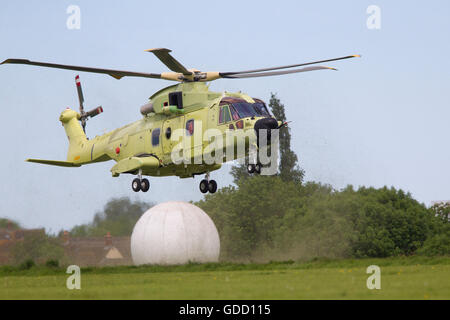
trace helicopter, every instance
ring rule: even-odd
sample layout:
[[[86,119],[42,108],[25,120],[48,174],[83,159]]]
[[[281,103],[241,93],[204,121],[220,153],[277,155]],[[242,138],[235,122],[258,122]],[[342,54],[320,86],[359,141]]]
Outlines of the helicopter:
[[[199,188],[202,193],[216,193],[218,183],[210,178],[210,172],[220,169],[223,163],[227,161],[248,157],[252,150],[262,149],[259,139],[262,135],[267,140],[272,141],[270,132],[287,125],[274,118],[263,101],[241,92],[212,92],[207,83],[219,79],[237,79],[273,76],[321,70],[338,70],[334,68],[317,64],[360,57],[360,55],[352,55],[336,58],[282,66],[230,72],[205,72],[195,69],[187,69],[170,54],[171,50],[164,48],[144,50],[153,53],[172,72],[154,73],[145,73],[32,61],[24,59],[7,59],[0,64],[20,64],[106,74],[118,79],[125,77],[138,77],[169,80],[179,82],[155,92],[140,109],[141,119],[91,139],[86,136],[86,121],[104,112],[102,105],[86,112],[84,108],[84,99],[79,74],[75,78],[79,104],[79,111],[68,108],[61,113],[59,119],[65,130],[69,143],[66,161],[37,159],[25,159],[29,162],[64,167],[78,167],[88,164],[112,160],[116,162],[111,171],[113,178],[123,174],[131,174],[137,176],[131,183],[132,190],[136,192],[147,192],[150,187],[149,180],[143,176],[161,177],[166,176],[176,176],[186,178],[205,174],[205,178],[200,182]],[[223,152],[230,143],[218,143],[230,132],[238,135],[245,132],[244,139],[232,140],[231,149],[236,150],[239,146],[243,152],[233,152],[230,157],[225,157]],[[247,161],[247,170],[249,174],[260,174],[264,167],[256,155],[256,161]],[[173,157],[175,149],[183,154],[183,158],[191,161],[178,161]],[[194,136],[203,138],[208,130],[213,132],[213,139],[188,139]],[[202,157],[207,149],[214,158],[215,162],[207,161]],[[207,144],[213,140],[214,144]]]

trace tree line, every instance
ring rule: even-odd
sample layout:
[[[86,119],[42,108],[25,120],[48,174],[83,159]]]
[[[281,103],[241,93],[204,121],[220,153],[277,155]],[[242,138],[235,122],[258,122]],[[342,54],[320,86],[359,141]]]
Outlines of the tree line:
[[[283,181],[281,177],[257,176],[241,180],[237,187],[232,186],[220,189],[216,194],[208,195],[196,204],[209,214],[218,228],[221,240],[221,256],[222,260],[241,261],[298,260],[318,257],[343,258],[386,257],[390,256],[419,254],[442,255],[450,254],[450,224],[433,210],[425,207],[404,191],[386,187],[377,189],[362,187],[356,190],[351,185],[342,190],[335,190],[330,186],[312,182],[301,184]]]

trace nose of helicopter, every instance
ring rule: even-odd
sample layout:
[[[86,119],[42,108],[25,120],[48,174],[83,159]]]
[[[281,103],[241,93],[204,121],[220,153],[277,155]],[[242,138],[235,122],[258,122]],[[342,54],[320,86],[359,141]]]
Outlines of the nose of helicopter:
[[[260,131],[265,129],[267,138],[267,143],[270,144],[271,138],[271,131],[272,129],[276,129],[278,128],[278,124],[277,120],[271,117],[267,117],[258,120],[255,122],[254,127],[257,137],[257,143],[259,148],[259,142],[260,134],[264,134],[265,133]]]

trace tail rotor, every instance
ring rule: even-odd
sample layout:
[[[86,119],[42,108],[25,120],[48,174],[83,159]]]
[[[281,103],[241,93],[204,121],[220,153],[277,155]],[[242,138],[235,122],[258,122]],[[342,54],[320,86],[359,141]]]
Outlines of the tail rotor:
[[[80,79],[78,74],[75,78],[75,82],[76,84],[79,102],[80,119],[83,130],[86,134],[85,126],[86,128],[86,123],[88,119],[98,115],[99,114],[103,112],[103,110],[102,106],[100,106],[96,108],[86,112],[84,110],[84,98],[83,94]]]

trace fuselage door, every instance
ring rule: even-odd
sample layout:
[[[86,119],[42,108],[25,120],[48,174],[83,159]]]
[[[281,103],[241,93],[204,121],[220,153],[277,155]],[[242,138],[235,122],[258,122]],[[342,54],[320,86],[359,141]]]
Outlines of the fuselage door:
[[[170,155],[175,146],[179,144],[182,140],[181,136],[182,138],[184,131],[179,131],[184,129],[184,116],[180,115],[170,119],[166,120],[163,125],[163,129],[161,133],[161,139],[163,148],[163,152],[166,156]]]

